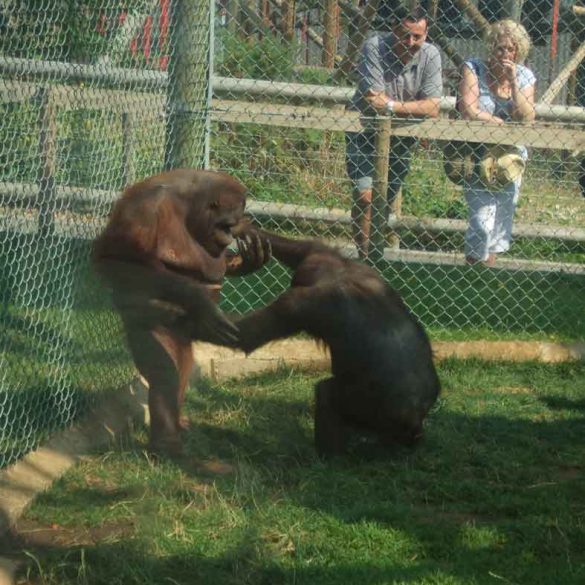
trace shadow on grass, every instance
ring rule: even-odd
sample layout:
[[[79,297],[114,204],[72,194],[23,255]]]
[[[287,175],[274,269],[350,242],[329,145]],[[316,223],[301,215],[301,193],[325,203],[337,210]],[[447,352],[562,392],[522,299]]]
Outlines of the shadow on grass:
[[[569,410],[585,411],[585,398],[581,399],[572,399],[564,397],[556,396],[546,396],[542,398],[542,402],[551,409],[556,410]]]
[[[197,391],[188,395],[186,408],[197,420],[186,437],[188,449],[195,455],[227,456],[232,452],[260,465],[286,455],[294,457],[305,456],[307,465],[313,465],[318,460],[313,448],[312,428],[313,406],[313,380],[307,381],[302,400],[296,391],[292,397],[284,390],[275,395],[241,395],[236,391],[214,386],[209,381],[200,380]],[[424,440],[417,449],[396,448],[391,454],[369,438],[361,438],[353,442],[354,450],[348,457],[334,459],[330,464],[358,463],[368,458],[368,450],[372,447],[372,458],[384,461],[391,457],[403,458],[432,456],[451,457],[444,447],[451,444],[468,451],[472,446],[466,442],[469,438],[479,445],[488,444],[509,455],[518,449],[529,451],[537,444],[544,449],[565,444],[585,442],[585,400],[556,394],[530,395],[529,400],[536,410],[541,403],[552,411],[561,410],[573,411],[573,416],[555,418],[535,410],[531,420],[516,417],[525,407],[503,414],[507,410],[498,403],[493,411],[499,414],[484,414],[477,416],[457,412],[449,409],[452,397],[445,392],[428,415]],[[232,427],[229,422],[212,424],[205,420],[205,413],[229,412],[234,414],[240,411],[247,421],[245,429]],[[560,364],[557,369],[581,371],[583,367]],[[260,381],[276,374],[261,374],[256,378]],[[530,371],[530,364],[526,364],[524,375]],[[504,385],[502,400],[507,399]],[[535,455],[540,459],[542,453],[536,450]],[[546,365],[538,364],[538,368],[545,370]],[[477,362],[476,367],[483,368],[482,362]],[[481,403],[481,397],[473,397]],[[482,402],[489,400],[487,394]]]
[[[13,315],[6,312],[0,315],[0,327],[3,329],[11,351],[17,352],[29,355],[33,354],[36,350],[31,346],[32,340],[31,332],[34,331],[34,339],[35,343],[53,344],[57,345],[65,350],[70,350],[73,346],[73,340],[57,327],[43,322],[37,316],[25,316]]]
[[[392,453],[374,450],[365,457],[363,441],[350,456],[325,462],[316,457],[312,443],[312,378],[302,384],[285,376],[263,391],[262,378],[227,387],[204,384],[188,398],[187,409],[193,421],[186,438],[186,451],[192,460],[217,459],[233,463],[235,474],[203,479],[190,465],[183,465],[183,475],[199,487],[203,481],[232,521],[226,526],[212,516],[201,529],[197,515],[174,538],[175,518],[165,516],[172,500],[182,512],[214,505],[197,491],[184,490],[184,481],[167,472],[172,466],[154,466],[137,492],[129,492],[112,479],[114,487],[73,485],[44,504],[62,509],[67,518],[82,517],[84,509],[124,510],[133,501],[145,502],[142,514],[120,514],[112,521],[110,540],[101,514],[101,533],[59,539],[60,544],[34,541],[34,530],[22,534],[18,547],[30,550],[39,564],[29,563],[36,583],[133,583],[147,585],[163,583],[242,584],[372,585],[396,583],[489,584],[496,582],[577,585],[585,579],[585,532],[580,524],[583,508],[585,421],[579,398],[554,403],[555,394],[528,394],[523,377],[532,373],[526,366],[512,390],[502,381],[495,392],[478,387],[463,400],[448,390],[428,419],[425,439],[416,450],[398,449]],[[457,387],[467,393],[465,382]],[[559,406],[572,412],[558,413]],[[160,521],[160,528],[147,528]]]
[[[423,562],[415,567],[387,567],[375,562],[363,562],[341,563],[335,566],[316,564],[310,567],[296,568],[286,568],[266,563],[263,557],[265,552],[249,544],[255,541],[247,534],[229,550],[217,556],[211,556],[188,552],[178,555],[166,555],[162,558],[147,554],[139,543],[135,543],[131,535],[126,535],[123,540],[109,544],[101,543],[92,545],[88,540],[81,545],[65,546],[35,545],[34,539],[15,538],[6,554],[22,563],[23,559],[17,551],[24,548],[27,552],[28,569],[21,567],[20,572],[30,585],[44,583],[82,583],[110,585],[157,585],[165,583],[188,585],[240,585],[329,584],[333,585],[342,584],[379,585],[393,583],[423,582],[437,573],[432,564]],[[44,569],[48,564],[59,568],[55,572]],[[493,583],[492,576],[476,583]]]

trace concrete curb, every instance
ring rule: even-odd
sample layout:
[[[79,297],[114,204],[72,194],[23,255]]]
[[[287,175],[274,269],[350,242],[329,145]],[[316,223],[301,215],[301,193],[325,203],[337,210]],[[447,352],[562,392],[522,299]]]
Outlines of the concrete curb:
[[[329,369],[330,360],[327,350],[312,340],[294,339],[270,343],[247,356],[240,351],[227,349],[204,343],[194,343],[194,351],[201,373],[217,381],[255,373],[275,370],[284,365],[319,371]],[[585,361],[585,342],[570,344],[524,341],[472,341],[470,342],[434,342],[432,345],[436,360],[440,360],[452,357],[461,359],[474,358],[489,361],[534,361],[546,363],[556,363],[570,361]]]
[[[7,558],[0,557],[0,585],[12,585],[16,582],[14,580],[18,566],[15,562]]]
[[[107,404],[101,404],[83,421],[51,438],[47,443],[9,467],[0,472],[0,534],[11,527],[36,494],[48,488],[54,480],[62,476],[83,455],[100,446],[109,444],[120,435],[128,430],[133,420],[144,420],[146,415],[143,404],[147,401],[147,390],[138,380],[126,388],[114,393]]]

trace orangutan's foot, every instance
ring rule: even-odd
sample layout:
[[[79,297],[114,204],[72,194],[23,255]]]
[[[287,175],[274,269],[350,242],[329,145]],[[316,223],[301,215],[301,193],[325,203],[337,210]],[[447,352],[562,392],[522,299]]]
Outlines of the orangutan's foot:
[[[151,437],[147,448],[149,452],[157,457],[162,457],[172,459],[176,459],[182,457],[183,453],[183,445],[180,437],[168,436],[163,438],[159,437],[154,439]]]

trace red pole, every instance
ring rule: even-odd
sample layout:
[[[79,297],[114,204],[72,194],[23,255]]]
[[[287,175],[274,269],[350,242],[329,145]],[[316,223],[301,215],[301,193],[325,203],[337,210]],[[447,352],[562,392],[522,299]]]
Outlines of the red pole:
[[[560,0],[553,0],[552,24],[551,39],[551,45],[549,55],[550,60],[549,67],[549,86],[554,77],[555,62],[557,57],[558,43],[558,30],[560,6]]]
[[[161,70],[166,70],[168,66],[168,61],[169,57],[168,52],[168,41],[167,43],[169,29],[170,15],[170,0],[160,0],[160,10],[161,8],[159,26],[159,65]]]
[[[302,43],[303,42],[305,46],[305,65],[309,65],[309,40],[307,32],[309,19],[309,12],[308,9],[304,16],[303,21],[301,32]]]
[[[143,53],[147,63],[150,63],[150,59],[152,40],[152,36],[153,18],[150,14],[146,19],[143,30],[143,44],[142,42]]]

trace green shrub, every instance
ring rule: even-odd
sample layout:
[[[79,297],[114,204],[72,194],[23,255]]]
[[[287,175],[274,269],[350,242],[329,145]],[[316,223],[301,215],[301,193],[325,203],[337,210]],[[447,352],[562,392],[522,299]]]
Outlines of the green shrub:
[[[275,37],[268,35],[259,40],[242,39],[239,35],[231,33],[225,29],[220,32],[219,44],[221,48],[218,52],[222,61],[216,63],[215,69],[217,74],[222,76],[263,80],[290,80],[293,76],[294,57],[295,53],[294,48],[291,44],[280,40]]]

